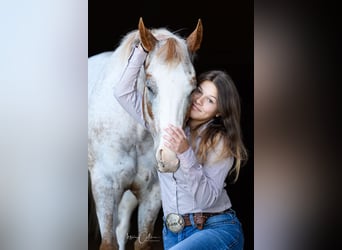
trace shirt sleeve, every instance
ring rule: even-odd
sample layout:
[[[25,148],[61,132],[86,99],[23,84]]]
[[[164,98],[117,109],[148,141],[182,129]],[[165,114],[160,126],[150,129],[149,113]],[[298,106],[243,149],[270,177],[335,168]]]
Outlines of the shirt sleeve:
[[[217,159],[219,153],[222,148],[222,142],[220,142],[218,146],[208,152],[207,161],[202,164],[199,163],[196,157],[195,153],[191,147],[186,151],[178,155],[181,164],[176,177],[179,181],[184,182],[185,190],[193,197],[194,205],[195,207],[203,209],[210,208],[218,199],[225,186],[225,181],[229,171],[232,168],[234,161],[233,157],[228,157],[218,161],[214,161]]]
[[[147,53],[135,47],[132,52],[130,56],[126,67],[122,74],[118,83],[114,88],[114,96],[123,108],[138,122],[145,127],[147,127],[143,118],[142,107],[142,95],[137,90],[137,79],[141,68],[146,58]]]

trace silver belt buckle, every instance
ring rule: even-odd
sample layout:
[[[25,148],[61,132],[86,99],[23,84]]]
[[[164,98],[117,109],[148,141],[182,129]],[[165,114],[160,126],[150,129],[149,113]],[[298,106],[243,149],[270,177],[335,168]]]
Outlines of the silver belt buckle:
[[[185,222],[184,221],[183,217],[181,215],[173,213],[171,213],[167,215],[166,220],[166,225],[168,229],[174,233],[177,233],[181,231],[184,227]]]

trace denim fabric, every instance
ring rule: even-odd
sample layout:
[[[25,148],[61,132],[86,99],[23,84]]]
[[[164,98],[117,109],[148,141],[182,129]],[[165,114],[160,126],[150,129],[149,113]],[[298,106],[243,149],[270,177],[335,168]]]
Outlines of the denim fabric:
[[[165,250],[215,250],[242,250],[244,245],[244,238],[242,226],[234,210],[230,209],[227,213],[213,216],[208,218],[202,230],[197,229],[194,223],[193,215],[189,215],[192,225],[186,227],[181,231],[177,233],[172,232],[166,227],[164,219],[163,234],[163,242]]]

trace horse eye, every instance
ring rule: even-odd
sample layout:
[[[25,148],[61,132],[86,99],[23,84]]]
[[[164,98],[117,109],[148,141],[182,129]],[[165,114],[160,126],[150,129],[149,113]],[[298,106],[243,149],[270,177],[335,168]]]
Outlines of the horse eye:
[[[152,84],[150,79],[149,78],[146,82],[146,86],[150,94],[155,95],[156,92],[155,89],[154,85]]]
[[[153,94],[155,94],[153,88],[152,87],[147,85],[147,87],[148,91],[152,93]]]

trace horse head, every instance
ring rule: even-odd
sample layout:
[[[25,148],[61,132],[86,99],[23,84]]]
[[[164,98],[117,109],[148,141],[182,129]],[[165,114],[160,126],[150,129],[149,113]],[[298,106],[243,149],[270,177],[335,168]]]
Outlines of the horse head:
[[[165,132],[165,128],[170,124],[184,128],[185,123],[187,119],[190,105],[190,96],[196,85],[196,77],[193,62],[194,53],[199,49],[202,41],[203,31],[201,20],[199,18],[196,29],[185,39],[165,29],[147,29],[144,24],[141,17],[138,26],[140,41],[145,49],[149,51],[143,67],[140,73],[139,79],[143,81],[144,86],[143,95],[143,113],[145,121],[151,132],[154,142],[154,147],[156,159],[158,163],[158,170],[161,172],[175,172],[179,166],[179,160],[174,152],[164,146],[164,141],[163,136]]]

